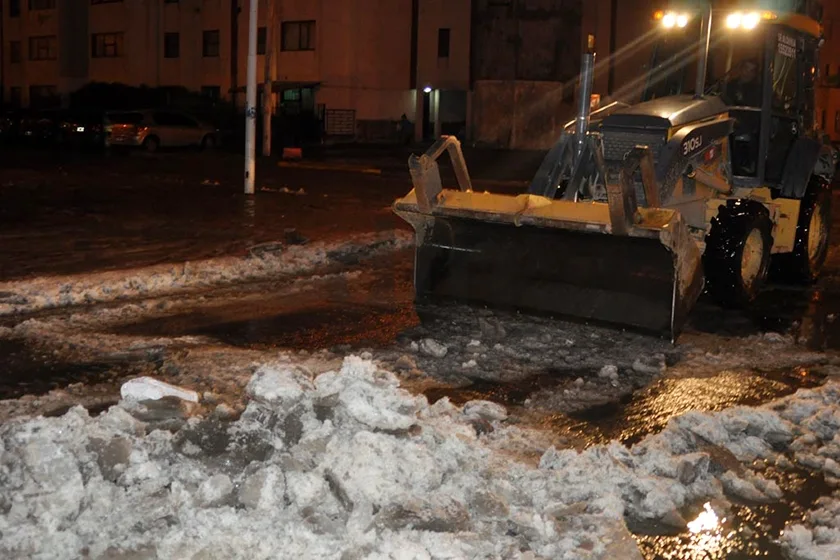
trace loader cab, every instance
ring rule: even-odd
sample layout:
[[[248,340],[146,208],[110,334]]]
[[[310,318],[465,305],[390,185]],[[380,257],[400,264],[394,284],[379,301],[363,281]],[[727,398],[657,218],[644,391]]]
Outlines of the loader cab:
[[[752,187],[766,185],[777,189],[781,187],[784,173],[795,143],[800,137],[815,134],[815,80],[818,39],[800,26],[791,26],[783,22],[766,24],[755,29],[754,33],[728,34],[710,48],[709,74],[711,78],[707,94],[720,96],[730,108],[729,113],[735,120],[735,129],[730,139],[733,181],[736,186]]]
[[[719,96],[729,108],[729,115],[735,119],[735,128],[730,138],[733,184],[745,187],[765,186],[780,188],[795,143],[801,136],[816,136],[815,99],[816,63],[820,29],[818,22],[805,14],[761,12],[761,20],[744,22],[745,12],[714,10],[709,44],[704,96]],[[654,49],[648,81],[642,96],[642,102],[659,97],[690,93],[696,95],[696,87],[698,40],[701,36],[701,18],[695,17],[681,29],[662,29]]]

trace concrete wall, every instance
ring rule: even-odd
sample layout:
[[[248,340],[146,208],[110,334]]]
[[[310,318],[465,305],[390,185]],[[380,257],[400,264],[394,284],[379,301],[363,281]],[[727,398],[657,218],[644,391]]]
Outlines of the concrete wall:
[[[596,67],[594,92],[600,94],[604,102],[614,99],[632,102],[638,99],[644,86],[644,77],[648,71],[653,49],[653,41],[658,28],[653,18],[654,11],[659,7],[646,0],[591,0],[584,3],[581,40],[585,42],[587,35],[594,34],[596,39]],[[611,41],[613,15],[615,18],[614,41]],[[613,14],[613,2],[616,8]]]
[[[64,0],[58,3],[59,37],[59,80],[58,87],[63,92],[68,92],[77,89],[86,83],[89,72],[90,37],[88,24],[90,0]]]
[[[286,0],[281,15],[281,21],[295,21],[316,20],[316,45],[314,51],[279,52],[276,71],[278,80],[292,82],[320,82],[316,95],[316,103],[337,109],[356,109],[358,120],[373,120],[383,118],[397,119],[410,105],[406,96],[409,88],[410,60],[411,0]],[[241,62],[246,64],[243,52]]]
[[[822,127],[824,132],[829,135],[834,142],[840,142],[840,88],[821,88],[817,93],[817,122],[818,126]]]
[[[833,141],[840,142],[840,131],[835,126],[835,120],[840,112],[840,73],[840,3],[833,1],[825,1],[824,6],[824,19],[823,23],[825,42],[820,52],[819,59],[819,74],[822,84],[817,93],[817,125],[822,125],[822,115],[825,114],[825,122],[824,131],[831,136]]]
[[[417,83],[421,88],[430,85],[435,89],[464,91],[469,89],[470,63],[471,4],[469,0],[424,0],[419,3],[418,56]],[[438,35],[441,28],[450,30],[449,56],[445,58],[438,58]]]
[[[580,23],[583,12],[581,0],[512,0],[507,6],[491,0],[474,0],[472,23],[473,40],[472,44],[473,76],[474,80],[498,80],[565,81],[574,79],[579,70],[581,46],[581,30]]]
[[[560,135],[563,126],[573,115],[573,105],[564,100],[562,82],[510,81],[500,81],[488,80],[476,82],[472,102],[472,132],[474,141],[478,144],[496,147],[516,149],[548,149]]]

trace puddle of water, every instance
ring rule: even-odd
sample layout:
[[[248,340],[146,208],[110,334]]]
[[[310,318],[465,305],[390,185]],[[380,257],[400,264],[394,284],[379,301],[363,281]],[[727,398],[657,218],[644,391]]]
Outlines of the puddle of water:
[[[783,558],[783,553],[777,541],[788,522],[800,519],[809,509],[813,508],[818,497],[832,493],[822,474],[799,469],[780,471],[768,468],[762,474],[767,478],[776,481],[785,494],[780,502],[772,504],[755,504],[733,503],[727,512],[718,518],[702,513],[702,508],[698,508],[685,518],[695,520],[705,520],[703,530],[696,526],[677,535],[644,534],[644,528],[634,527],[636,533],[635,537],[645,560],[743,560],[750,558]],[[657,533],[653,527],[648,533]]]
[[[813,350],[840,349],[840,286],[835,278],[828,278],[818,287],[811,290],[787,286],[774,286],[762,293],[750,309],[745,311],[723,309],[706,299],[702,299],[692,312],[690,327],[701,332],[713,333],[722,336],[742,337],[767,332],[791,333],[797,336],[803,344]]]
[[[405,254],[401,253],[378,262],[376,269],[362,271],[362,275],[353,279],[337,278],[318,285],[318,280],[313,281],[314,289],[290,292],[282,286],[261,284],[263,298],[236,299],[236,294],[229,300],[216,305],[199,304],[189,311],[126,325],[117,330],[122,334],[149,336],[209,336],[229,345],[250,347],[261,346],[281,347],[313,351],[342,347],[355,348],[381,348],[393,344],[399,335],[421,323],[412,301],[411,278],[407,271]]]
[[[59,362],[49,355],[37,355],[22,342],[2,339],[0,343],[0,360],[2,360],[2,375],[0,375],[0,400],[20,398],[25,395],[39,395],[76,383],[94,384],[112,380],[126,374],[119,366],[112,363],[69,363]]]
[[[436,387],[428,389],[423,393],[431,405],[444,397],[448,397],[453,404],[460,406],[472,400],[485,400],[495,402],[508,407],[515,406],[522,406],[531,395],[541,390],[549,390],[578,377],[585,377],[596,374],[596,372],[581,372],[581,370],[571,370],[551,369],[543,373],[518,382],[502,383],[478,380],[466,387]]]
[[[604,443],[616,439],[628,445],[636,443],[648,435],[662,430],[671,418],[692,410],[715,411],[736,406],[755,406],[792,393],[801,388],[820,386],[824,378],[801,369],[764,372],[737,372],[725,371],[713,377],[697,378],[669,378],[661,379],[626,397],[620,401],[590,408],[575,414],[556,416],[552,422],[554,429],[575,433],[581,436],[590,444]]]
[[[692,410],[716,411],[735,406],[755,406],[791,394],[799,389],[820,386],[824,380],[824,376],[812,373],[806,368],[761,372],[745,372],[725,371],[715,376],[699,378],[690,377],[660,379],[616,401],[588,408],[575,413],[550,416],[545,426],[581,441],[587,446],[618,440],[630,446],[648,435],[662,430],[672,418]],[[598,372],[590,371],[553,369],[524,380],[508,383],[477,381],[465,387],[433,387],[423,392],[431,404],[446,396],[458,407],[471,400],[488,400],[510,407],[522,407],[531,396],[540,391],[550,391],[579,377],[594,377]]]
[[[410,308],[392,307],[353,306],[346,303],[334,304],[328,301],[323,304],[262,317],[256,312],[248,319],[239,319],[234,316],[235,311],[217,310],[207,313],[197,312],[151,320],[140,324],[131,325],[120,330],[128,334],[164,336],[208,336],[234,346],[248,346],[267,345],[314,351],[346,345],[354,348],[373,347],[385,347],[393,343],[398,335],[417,324],[417,317]]]

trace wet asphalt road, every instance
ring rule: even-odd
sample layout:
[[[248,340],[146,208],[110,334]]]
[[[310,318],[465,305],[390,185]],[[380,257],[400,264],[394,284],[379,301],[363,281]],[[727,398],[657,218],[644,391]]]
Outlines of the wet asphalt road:
[[[349,232],[392,228],[399,225],[387,206],[410,187],[406,178],[348,173],[267,168],[256,203],[250,206],[236,190],[238,173],[229,160],[208,161],[206,156],[189,154],[167,158],[64,162],[62,168],[44,169],[24,160],[0,181],[0,279],[146,265],[242,252],[256,244],[283,238],[291,228],[307,237],[327,238]],[[199,336],[226,346],[259,350],[292,349],[349,351],[390,349],[420,332],[432,332],[445,341],[456,317],[436,309],[428,313],[413,304],[411,294],[411,254],[405,252],[365,270],[361,280],[339,280],[324,289],[302,295],[274,292],[270,283],[220,295],[209,307],[202,300],[178,310],[105,327],[105,333],[129,337],[164,337]],[[616,439],[630,444],[663,427],[671,417],[691,409],[718,410],[737,405],[755,405],[821,382],[821,373],[808,371],[808,364],[801,368],[757,369],[694,377],[652,378],[610,402],[590,406],[569,414],[540,412],[539,423],[578,444],[586,445]],[[750,313],[723,311],[704,299],[693,312],[687,334],[711,334],[725,341],[768,331],[791,333],[815,350],[840,350],[840,280],[840,232],[836,226],[825,277],[810,291],[772,285]],[[646,558],[692,558],[699,547],[707,558],[773,557],[778,551],[769,540],[749,537],[764,526],[776,531],[828,489],[823,481],[796,472],[783,486],[789,494],[779,507],[742,507],[732,515],[734,535],[720,540],[713,551],[691,542],[692,535],[657,535],[657,528],[636,528]],[[0,388],[2,399],[41,394],[76,383],[89,384],[114,383],[150,365],[94,359],[70,363],[44,349],[0,339],[4,375]],[[428,388],[424,393],[432,400],[446,396],[457,402],[484,397],[508,405],[514,416],[528,417],[528,401],[543,393],[559,393],[582,377],[597,375],[594,369],[530,370],[532,374],[524,380],[509,382],[473,380]],[[262,297],[243,297],[251,289]],[[306,195],[284,193],[304,188]],[[131,185],[124,177],[136,177]]]

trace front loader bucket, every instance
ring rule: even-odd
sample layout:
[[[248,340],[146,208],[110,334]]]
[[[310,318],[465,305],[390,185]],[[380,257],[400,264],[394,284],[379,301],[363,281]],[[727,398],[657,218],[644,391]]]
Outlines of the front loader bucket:
[[[418,296],[443,297],[520,309],[540,311],[637,328],[674,338],[681,329],[702,285],[693,284],[694,278],[683,288],[678,269],[678,256],[657,237],[631,237],[559,227],[519,226],[467,217],[418,215],[411,220],[420,220],[415,259],[415,288]]]
[[[415,287],[417,298],[446,298],[549,313],[636,328],[676,339],[702,290],[703,281],[700,251],[678,211],[669,209],[636,207],[634,191],[627,174],[620,183],[607,185],[609,202],[580,202],[527,194],[516,196],[472,192],[466,171],[460,170],[461,191],[442,189],[435,161],[425,156],[409,160],[415,188],[405,197],[394,202],[394,211],[413,226],[416,232]]]

